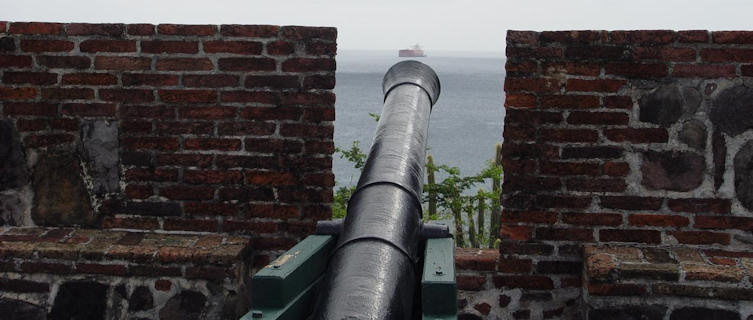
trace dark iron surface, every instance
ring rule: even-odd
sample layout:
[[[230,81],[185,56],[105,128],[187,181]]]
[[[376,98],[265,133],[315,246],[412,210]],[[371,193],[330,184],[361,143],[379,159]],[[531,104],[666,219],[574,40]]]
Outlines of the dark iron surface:
[[[432,106],[438,98],[440,89],[439,80],[433,70],[424,64],[416,61],[403,61],[393,66],[384,76],[383,87],[385,95],[384,104],[373,145],[356,189],[350,200],[338,243],[328,266],[325,284],[314,318],[320,320],[367,319],[371,320],[410,319],[414,312],[412,307],[419,274],[417,268],[421,230],[421,209],[420,198],[422,191],[429,117]]]

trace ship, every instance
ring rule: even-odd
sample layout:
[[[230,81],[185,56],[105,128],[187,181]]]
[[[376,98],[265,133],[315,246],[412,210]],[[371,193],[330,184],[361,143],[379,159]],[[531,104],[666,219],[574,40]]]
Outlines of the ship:
[[[407,49],[403,49],[399,50],[398,56],[401,57],[426,57],[426,56],[423,50],[420,45],[417,44]]]

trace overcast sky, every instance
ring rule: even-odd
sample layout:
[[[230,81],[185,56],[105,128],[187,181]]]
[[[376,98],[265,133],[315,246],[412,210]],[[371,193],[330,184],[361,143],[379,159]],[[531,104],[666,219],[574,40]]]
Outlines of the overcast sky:
[[[394,50],[420,42],[426,50],[478,51],[503,51],[506,29],[526,30],[619,29],[674,29],[753,30],[753,0],[577,0],[573,1],[557,0],[373,0],[369,1],[357,0],[204,0],[200,1],[176,0],[65,0],[0,0],[0,20],[20,21],[95,22],[214,24],[228,23],[327,26],[336,26],[339,31],[338,43],[341,50],[356,49],[377,49]]]

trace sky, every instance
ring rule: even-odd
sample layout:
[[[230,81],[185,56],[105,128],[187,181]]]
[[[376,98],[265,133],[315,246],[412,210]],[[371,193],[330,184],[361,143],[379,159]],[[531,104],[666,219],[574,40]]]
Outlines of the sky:
[[[338,28],[338,45],[340,50],[394,50],[419,43],[428,51],[504,52],[506,30],[557,30],[600,29],[604,30],[665,29],[751,30],[753,25],[750,15],[753,10],[753,0],[619,0],[416,0],[380,0],[376,1],[350,0],[204,0],[200,1],[186,0],[0,0],[0,20],[19,21],[146,23],[221,24],[255,24],[333,26]]]

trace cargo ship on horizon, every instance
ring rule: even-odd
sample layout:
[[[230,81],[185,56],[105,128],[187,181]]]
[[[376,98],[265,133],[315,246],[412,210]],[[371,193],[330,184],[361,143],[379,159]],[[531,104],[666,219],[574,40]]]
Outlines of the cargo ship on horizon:
[[[407,49],[403,49],[399,50],[398,55],[400,57],[426,57],[426,56],[423,50],[420,45],[417,44]]]

